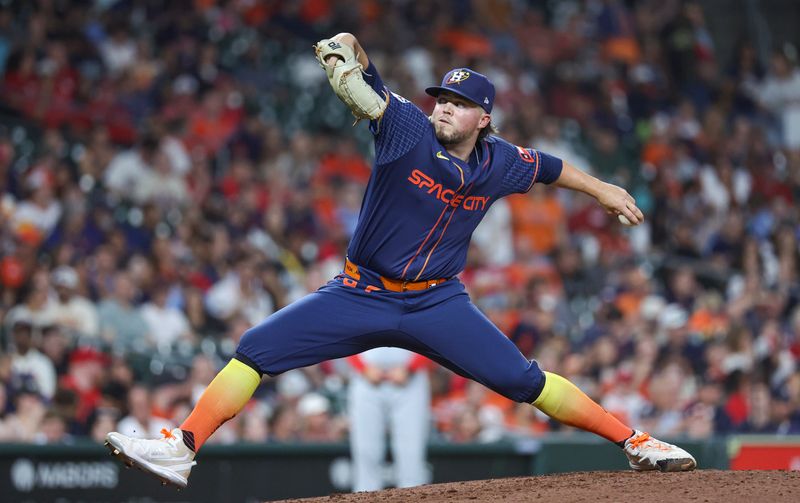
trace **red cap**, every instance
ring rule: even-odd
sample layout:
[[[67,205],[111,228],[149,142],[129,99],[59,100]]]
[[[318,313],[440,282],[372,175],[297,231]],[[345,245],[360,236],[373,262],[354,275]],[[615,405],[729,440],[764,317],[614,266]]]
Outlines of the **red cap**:
[[[92,347],[79,347],[72,352],[69,358],[70,364],[73,364],[96,361],[102,365],[108,365],[110,362],[110,358],[104,353]]]

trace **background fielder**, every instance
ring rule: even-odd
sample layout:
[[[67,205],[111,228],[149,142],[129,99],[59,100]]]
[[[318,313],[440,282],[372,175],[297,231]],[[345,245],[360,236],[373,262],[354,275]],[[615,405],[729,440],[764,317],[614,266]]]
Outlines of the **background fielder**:
[[[351,456],[353,461],[353,491],[370,491],[383,489],[385,485],[384,472],[387,435],[393,460],[392,473],[395,487],[409,487],[424,484],[429,480],[426,464],[426,449],[430,430],[431,410],[431,395],[429,378],[427,373],[428,361],[421,356],[399,348],[379,347],[349,358],[355,371],[351,379],[348,394]]]

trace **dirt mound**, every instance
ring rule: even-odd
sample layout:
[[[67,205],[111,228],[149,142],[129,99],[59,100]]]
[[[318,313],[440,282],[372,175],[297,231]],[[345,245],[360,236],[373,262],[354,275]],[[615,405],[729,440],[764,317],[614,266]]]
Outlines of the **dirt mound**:
[[[735,471],[699,470],[687,473],[633,472],[583,472],[531,477],[434,484],[415,488],[351,494],[334,494],[326,497],[297,500],[284,500],[307,503],[402,503],[415,502],[436,503],[500,501],[509,503],[539,501],[596,503],[600,501],[621,502],[663,501],[720,502],[731,503],[759,501],[780,502],[800,502],[800,472],[774,471]]]

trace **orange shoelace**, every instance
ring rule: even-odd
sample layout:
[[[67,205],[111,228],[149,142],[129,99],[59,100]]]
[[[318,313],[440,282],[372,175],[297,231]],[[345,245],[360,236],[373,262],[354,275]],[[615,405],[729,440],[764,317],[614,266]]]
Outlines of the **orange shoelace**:
[[[657,449],[661,451],[670,451],[670,446],[658,440],[653,438],[646,432],[641,434],[641,435],[630,440],[629,443],[633,448],[638,448],[644,444],[651,442],[651,447]]]
[[[164,437],[166,439],[172,439],[176,438],[175,435],[173,435],[171,431],[165,428],[162,428],[160,432]]]
[[[650,440],[650,437],[648,433],[645,432],[640,435],[636,437],[629,440],[629,444],[633,447],[636,448]]]

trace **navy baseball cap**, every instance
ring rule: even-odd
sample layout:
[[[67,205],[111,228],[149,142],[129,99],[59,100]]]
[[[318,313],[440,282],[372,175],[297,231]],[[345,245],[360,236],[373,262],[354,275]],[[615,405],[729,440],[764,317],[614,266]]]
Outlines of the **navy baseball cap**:
[[[426,88],[426,93],[432,96],[436,97],[443,91],[448,91],[460,96],[482,107],[487,113],[491,113],[495,96],[495,88],[491,81],[484,75],[468,68],[456,68],[448,72],[444,77],[440,86],[434,86]]]

